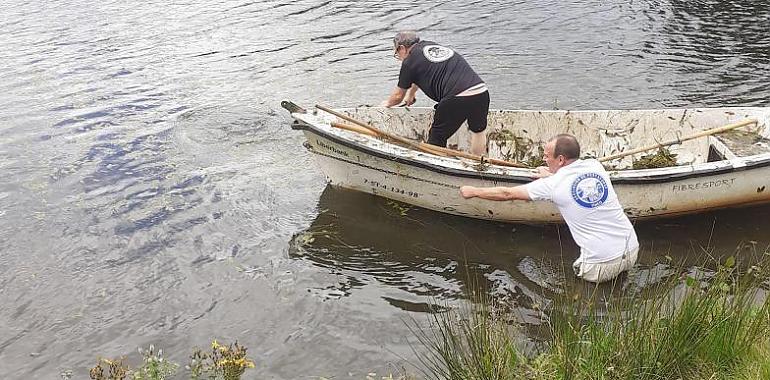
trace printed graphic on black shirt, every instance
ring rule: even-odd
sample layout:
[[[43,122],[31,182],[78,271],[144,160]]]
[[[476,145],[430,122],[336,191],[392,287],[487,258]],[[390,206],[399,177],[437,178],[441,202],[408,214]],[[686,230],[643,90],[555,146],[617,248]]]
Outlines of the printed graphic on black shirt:
[[[447,60],[453,56],[455,52],[451,49],[440,45],[428,45],[423,48],[423,53],[426,58],[430,61],[434,63],[442,62]]]
[[[431,41],[422,41],[414,45],[413,51],[403,60],[399,74],[398,87],[405,90],[409,89],[412,84],[416,84],[426,96],[437,102],[460,93],[483,82],[463,58],[461,54],[452,49]]]

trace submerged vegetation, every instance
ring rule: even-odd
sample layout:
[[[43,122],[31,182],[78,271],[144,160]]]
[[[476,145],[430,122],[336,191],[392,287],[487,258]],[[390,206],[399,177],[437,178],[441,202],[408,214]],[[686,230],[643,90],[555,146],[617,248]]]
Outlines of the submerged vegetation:
[[[542,312],[541,334],[549,338],[525,344],[520,326],[513,322],[513,313],[505,310],[499,302],[487,297],[478,298],[465,309],[431,314],[429,327],[414,327],[413,330],[429,353],[419,355],[427,377],[437,379],[713,379],[770,379],[770,314],[768,253],[760,265],[738,270],[732,257],[713,271],[673,271],[674,275],[642,291],[623,289],[621,297],[610,301],[599,301],[594,297],[570,296],[569,289]]]

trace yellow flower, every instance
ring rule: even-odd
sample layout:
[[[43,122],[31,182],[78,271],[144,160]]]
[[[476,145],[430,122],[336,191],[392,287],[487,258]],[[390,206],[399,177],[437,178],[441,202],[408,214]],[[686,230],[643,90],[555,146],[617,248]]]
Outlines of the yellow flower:
[[[220,344],[215,340],[212,343],[212,349],[217,349],[223,352],[226,352],[228,348]]]

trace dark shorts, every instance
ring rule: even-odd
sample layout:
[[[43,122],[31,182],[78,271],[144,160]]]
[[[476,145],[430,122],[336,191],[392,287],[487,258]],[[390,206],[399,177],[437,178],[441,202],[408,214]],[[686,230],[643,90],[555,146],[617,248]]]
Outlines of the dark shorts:
[[[455,96],[445,99],[436,104],[433,122],[429,132],[428,144],[446,147],[447,141],[460,127],[463,122],[467,120],[469,128],[472,132],[481,132],[485,130],[487,126],[487,118],[490,100],[489,91],[484,92],[476,95],[459,97]]]

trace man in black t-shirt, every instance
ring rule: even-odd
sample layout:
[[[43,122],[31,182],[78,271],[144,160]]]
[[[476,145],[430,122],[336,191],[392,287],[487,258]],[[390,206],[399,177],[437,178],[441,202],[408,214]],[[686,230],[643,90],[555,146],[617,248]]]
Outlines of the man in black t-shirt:
[[[381,104],[385,107],[392,107],[404,101],[407,106],[415,103],[415,94],[418,88],[430,98],[436,101],[434,119],[429,132],[428,144],[446,147],[447,141],[459,128],[466,119],[471,133],[471,153],[481,155],[486,153],[486,136],[485,132],[490,99],[486,85],[460,54],[449,48],[429,41],[421,41],[414,31],[401,31],[394,38],[395,57],[402,61],[398,84],[388,99]]]

